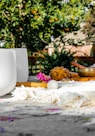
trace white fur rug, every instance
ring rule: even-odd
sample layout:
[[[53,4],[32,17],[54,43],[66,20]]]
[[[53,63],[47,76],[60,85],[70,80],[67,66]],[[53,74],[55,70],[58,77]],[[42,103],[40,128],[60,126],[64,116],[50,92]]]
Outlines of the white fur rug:
[[[47,105],[55,107],[53,106],[56,106],[61,108],[64,109],[60,111],[59,109],[57,112],[61,111],[59,112],[62,114],[95,114],[95,81],[79,82],[74,81],[70,81],[66,82],[58,82],[59,89],[49,89],[29,87],[20,86],[22,87],[17,87],[8,95],[1,98],[0,99],[0,104],[1,104],[0,108],[2,112],[15,109],[15,108],[17,105],[21,107],[21,106],[25,105],[34,106],[32,105],[38,106],[40,106],[39,105],[43,107]],[[3,104],[3,108],[2,106]]]

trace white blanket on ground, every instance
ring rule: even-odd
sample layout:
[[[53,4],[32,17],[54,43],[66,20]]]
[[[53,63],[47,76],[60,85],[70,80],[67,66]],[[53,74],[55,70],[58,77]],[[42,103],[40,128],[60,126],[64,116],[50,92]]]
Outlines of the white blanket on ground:
[[[80,82],[72,81],[64,82],[60,82],[58,81],[59,88],[57,89],[50,89],[42,88],[26,87],[22,86],[20,87],[16,87],[12,93],[12,99],[16,101],[31,100],[32,103],[39,104],[51,104],[60,105],[64,107],[80,107],[91,106],[95,106],[95,81]]]
[[[7,112],[11,112],[14,111],[17,113],[23,109],[23,112],[29,112],[30,114],[30,108],[34,112],[33,108],[37,109],[37,110],[38,111],[38,106],[39,108],[40,106],[42,110],[42,114],[47,114],[48,111],[51,115],[51,110],[52,110],[52,114],[56,112],[60,113],[60,115],[77,115],[75,116],[82,115],[95,115],[95,81],[79,82],[74,81],[71,81],[67,82],[58,82],[59,86],[59,89],[50,89],[27,87],[22,86],[20,87],[16,87],[11,94],[4,96],[0,98],[0,114],[5,113],[3,114],[7,114]],[[28,108],[29,110],[26,109]],[[49,111],[48,109],[49,107]],[[52,107],[53,109],[51,109]],[[37,114],[39,113],[37,112]],[[47,110],[44,110],[45,109]],[[58,110],[55,110],[56,109]]]

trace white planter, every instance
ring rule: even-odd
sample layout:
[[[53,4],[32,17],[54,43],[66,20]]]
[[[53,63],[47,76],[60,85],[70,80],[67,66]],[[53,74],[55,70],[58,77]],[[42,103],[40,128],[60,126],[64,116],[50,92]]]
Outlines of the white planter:
[[[14,50],[0,49],[0,96],[6,95],[7,94],[13,90],[16,84],[16,57],[15,52]]]
[[[14,50],[16,54],[16,64],[17,78],[17,82],[26,82],[28,79],[29,74],[28,65],[28,58],[27,49],[25,48],[12,48],[12,50]]]

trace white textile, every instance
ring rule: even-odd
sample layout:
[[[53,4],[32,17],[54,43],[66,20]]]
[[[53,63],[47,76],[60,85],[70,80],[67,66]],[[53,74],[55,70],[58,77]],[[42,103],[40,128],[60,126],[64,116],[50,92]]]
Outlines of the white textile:
[[[95,106],[95,81],[79,82],[75,81],[61,82],[58,81],[59,88],[57,89],[52,89],[42,88],[26,87],[22,86],[20,87],[16,87],[14,91],[12,93],[12,98],[17,101],[27,100],[31,100],[32,103],[45,104],[50,104],[61,105],[65,107],[77,107],[91,106]]]

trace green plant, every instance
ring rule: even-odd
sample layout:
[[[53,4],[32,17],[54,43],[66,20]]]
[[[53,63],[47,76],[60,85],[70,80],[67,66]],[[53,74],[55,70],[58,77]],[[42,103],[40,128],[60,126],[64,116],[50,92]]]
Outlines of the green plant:
[[[72,52],[69,50],[68,51],[65,49],[65,45],[63,45],[61,51],[58,50],[58,46],[59,48],[60,44],[61,43],[57,44],[53,42],[54,52],[50,55],[47,53],[43,53],[42,51],[43,57],[41,60],[40,58],[40,62],[42,66],[43,67],[42,72],[46,74],[49,74],[51,69],[57,66],[62,66],[66,68],[67,68],[72,71],[71,61],[75,60],[74,59],[74,53],[70,53]]]
[[[85,9],[89,4],[92,0],[83,1],[79,0],[67,0],[69,1],[63,0],[15,0],[1,0],[0,3],[0,40],[4,40],[8,42],[7,46],[11,45],[13,47],[21,47],[23,43],[25,44],[28,49],[31,49],[31,51],[35,51],[38,49],[43,49],[47,44],[51,42],[51,37],[55,38],[67,32],[77,31],[79,29],[80,23],[81,22],[83,21],[86,14]]]

